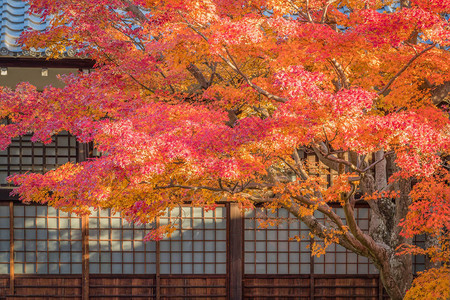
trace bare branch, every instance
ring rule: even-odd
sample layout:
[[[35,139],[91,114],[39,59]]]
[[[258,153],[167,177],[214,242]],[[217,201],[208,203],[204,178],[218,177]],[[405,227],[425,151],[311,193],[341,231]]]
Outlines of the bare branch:
[[[293,166],[287,161],[280,156],[278,156],[279,159],[283,161],[283,163],[284,163],[292,170],[293,170],[296,175],[297,176],[303,179],[301,173]]]
[[[323,158],[338,164],[342,164],[347,166],[353,171],[355,171],[359,173],[363,173],[363,170],[362,170],[358,168],[354,165],[348,161],[344,159],[336,157],[330,153],[328,152],[330,151],[325,152],[323,151],[321,146],[319,145],[313,145],[313,149],[316,153],[320,153],[323,157]],[[337,169],[334,170],[337,170],[340,168],[337,165]]]
[[[128,0],[123,0],[123,1],[127,6],[125,9],[125,11],[129,11],[130,12],[141,22],[147,22],[148,20],[146,16],[142,12],[139,8],[139,7],[133,4]]]
[[[309,9],[309,0],[306,0],[306,10],[305,8],[306,12],[307,18],[309,22],[313,23],[312,17],[311,17]]]
[[[288,1],[291,5],[304,20],[308,22],[312,22],[310,15],[308,19],[308,15],[303,12],[301,8],[296,5],[292,0],[288,0]]]
[[[339,216],[333,212],[331,208],[328,205],[324,204],[319,206],[318,210],[326,215],[344,232],[342,235],[338,236],[339,240],[339,244],[348,249],[362,255],[368,256],[369,254],[365,246],[363,245],[354,237],[345,230],[345,226]],[[283,207],[290,212],[305,224],[310,229],[312,233],[321,238],[327,237],[326,236],[325,232],[330,232],[332,229],[319,222],[316,217],[309,215],[300,215],[299,212],[301,210],[301,206],[295,201],[291,201],[288,206]],[[307,199],[303,197],[297,199],[298,200],[306,205],[311,205]]]

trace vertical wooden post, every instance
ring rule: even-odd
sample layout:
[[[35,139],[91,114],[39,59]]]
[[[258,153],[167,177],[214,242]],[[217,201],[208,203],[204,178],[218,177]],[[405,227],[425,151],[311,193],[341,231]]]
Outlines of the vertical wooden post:
[[[89,298],[89,242],[89,216],[83,215],[81,220],[82,222],[82,300],[88,300]]]
[[[10,295],[14,295],[15,291],[15,287],[14,280],[15,282],[14,263],[14,205],[13,201],[10,201],[9,205],[10,225],[10,289],[9,293]]]
[[[228,211],[229,211],[228,216],[229,239],[228,246],[229,252],[228,259],[229,259],[228,263],[229,267],[228,269],[229,283],[229,299],[234,300],[238,300],[242,299],[243,289],[243,261],[242,257],[243,253],[243,218],[237,203],[230,203]]]
[[[90,287],[89,278],[89,215],[84,215],[81,217],[82,243],[82,300],[89,300],[89,285]],[[89,155],[89,146],[86,144],[79,144],[77,141],[77,162],[81,162],[86,160]]]
[[[313,300],[315,296],[315,288],[314,286],[315,284],[314,279],[315,281],[314,274],[310,274],[310,299],[312,299]]]
[[[378,277],[378,298],[379,300],[383,300],[383,285],[381,281],[381,277],[379,275]]]
[[[160,292],[160,241],[156,241],[156,273],[155,286],[156,300],[160,300],[161,297]],[[156,219],[156,228],[158,228],[160,224],[160,219],[158,216]]]

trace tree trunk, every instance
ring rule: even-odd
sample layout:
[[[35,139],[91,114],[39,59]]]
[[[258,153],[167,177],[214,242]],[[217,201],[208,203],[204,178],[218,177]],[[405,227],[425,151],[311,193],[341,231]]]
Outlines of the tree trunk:
[[[412,255],[403,255],[399,256],[395,254],[395,251],[388,251],[390,252],[386,255],[386,259],[383,263],[380,269],[380,277],[382,281],[383,285],[390,297],[394,300],[401,300],[405,296],[406,292],[410,287],[412,283],[413,278],[412,267]]]
[[[371,204],[369,235],[381,244],[384,244],[386,247],[381,255],[382,261],[374,262],[380,273],[380,277],[384,287],[391,298],[395,300],[401,300],[405,296],[406,292],[411,286],[413,278],[412,259],[412,255],[396,255],[396,248],[402,244],[412,244],[412,239],[405,238],[400,234],[401,228],[398,224],[407,214],[409,205],[411,201],[409,195],[411,188],[411,180],[400,180],[396,185],[395,189],[400,191],[400,197],[396,199],[395,203],[389,198],[383,198],[378,200],[376,204]],[[387,161],[383,160],[375,167],[374,189],[380,191],[385,189],[387,185],[388,172]],[[383,150],[375,153],[375,160],[381,159],[384,154]]]

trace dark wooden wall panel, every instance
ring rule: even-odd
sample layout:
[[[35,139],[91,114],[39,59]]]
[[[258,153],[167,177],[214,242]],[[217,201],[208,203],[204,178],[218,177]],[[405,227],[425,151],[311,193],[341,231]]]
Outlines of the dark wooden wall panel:
[[[314,291],[314,299],[371,299],[376,300],[379,296],[378,278],[315,278],[314,283],[315,284]]]
[[[264,299],[312,299],[316,300],[335,299],[343,300],[350,299],[373,300],[381,299],[378,280],[378,276],[370,276],[362,277],[357,275],[353,277],[349,276],[316,276],[313,280],[307,275],[297,277],[293,276],[284,276],[280,275],[271,277],[267,275],[263,276],[252,276],[246,275],[244,278],[244,299],[251,299],[255,300]],[[312,283],[315,286],[311,289]]]
[[[66,277],[50,278],[47,276],[15,276],[15,295],[8,295],[7,299],[16,299],[20,298],[33,299],[51,298],[64,299],[81,299],[81,278],[73,277]]]
[[[219,277],[215,275],[207,276],[209,275],[204,275],[196,277],[192,276],[179,278],[173,276],[167,277],[161,275],[160,283],[161,281],[160,293],[162,299],[218,299],[216,300],[227,299],[227,292],[226,275]]]
[[[9,275],[6,279],[6,277],[3,277],[4,275],[1,277],[0,278],[0,299],[4,297],[9,293],[10,288],[10,284]]]
[[[155,286],[155,276],[149,275],[145,277],[136,275],[130,276],[126,276],[120,275],[112,276],[92,275],[91,273],[89,281],[90,285],[89,289],[90,293],[89,298],[92,299],[155,299],[156,295]]]
[[[246,299],[286,299],[310,299],[310,280],[308,276],[294,277],[284,277],[279,275],[275,277],[264,276],[244,276],[244,292],[243,298]]]

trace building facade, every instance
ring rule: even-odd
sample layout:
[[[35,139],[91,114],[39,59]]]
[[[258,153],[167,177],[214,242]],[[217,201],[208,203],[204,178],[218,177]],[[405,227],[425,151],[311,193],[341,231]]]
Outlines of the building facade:
[[[34,172],[45,172],[67,162],[79,162],[89,157],[89,146],[78,144],[74,137],[63,133],[54,138],[52,143],[47,145],[31,143],[29,135],[15,139],[11,146],[0,154],[0,299],[224,299],[386,299],[377,271],[368,259],[352,253],[337,245],[329,247],[326,254],[320,257],[312,257],[310,247],[313,242],[305,225],[283,210],[271,213],[258,208],[252,211],[242,212],[235,203],[221,203],[214,211],[186,205],[167,212],[153,224],[139,226],[128,223],[118,215],[107,210],[93,211],[90,216],[78,216],[43,205],[24,204],[9,195],[12,189],[6,182],[6,177],[15,173]],[[19,0],[1,0],[0,5],[1,32],[0,51],[0,86],[14,87],[18,82],[29,81],[40,89],[49,84],[57,86],[56,74],[65,74],[88,70],[93,67],[93,61],[73,59],[73,53],[65,53],[63,59],[47,61],[45,51],[23,51],[16,42],[22,31],[28,27],[42,31],[47,25],[41,22],[38,16],[27,16],[26,4]],[[177,224],[177,230],[168,238],[158,241],[143,241],[149,229],[169,222]],[[362,203],[357,208],[357,219],[362,229],[369,230],[369,208]],[[281,223],[263,229],[258,227],[258,220],[275,216]],[[419,257],[414,262],[416,271],[424,269],[424,259]],[[341,214],[340,208],[336,207],[336,213]]]
[[[118,215],[107,210],[93,211],[90,216],[78,216],[43,205],[23,204],[8,195],[13,188],[6,183],[5,178],[14,173],[30,171],[44,172],[69,161],[78,162],[87,151],[87,146],[78,144],[75,138],[63,133],[54,138],[53,143],[46,145],[32,143],[27,136],[16,139],[8,149],[0,153],[0,175],[2,186],[0,197],[0,296],[6,299],[26,298],[95,299],[320,299],[381,299],[385,297],[377,271],[367,258],[356,255],[337,245],[331,245],[322,257],[312,257],[310,247],[313,242],[305,225],[283,209],[273,213],[257,208],[252,211],[242,212],[236,203],[222,203],[213,211],[187,204],[167,212],[154,223],[141,226],[128,223]],[[144,236],[151,229],[170,222],[177,225],[177,230],[168,238],[158,241],[143,241]],[[357,220],[362,229],[369,230],[369,208],[361,203],[357,208]],[[267,217],[280,220],[279,224],[259,229],[258,221]],[[424,261],[416,257],[415,266],[416,270],[424,269]],[[336,207],[336,213],[343,214],[342,208]]]

